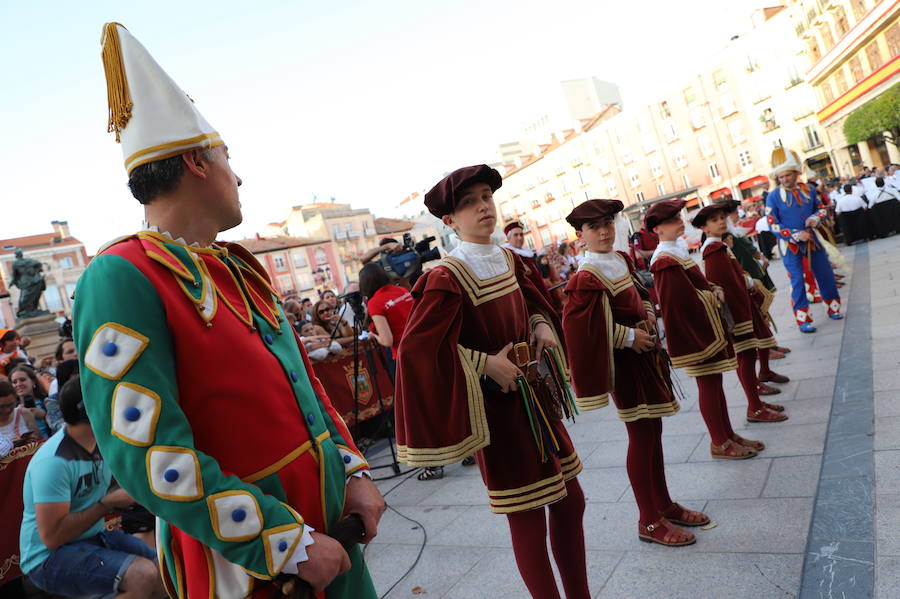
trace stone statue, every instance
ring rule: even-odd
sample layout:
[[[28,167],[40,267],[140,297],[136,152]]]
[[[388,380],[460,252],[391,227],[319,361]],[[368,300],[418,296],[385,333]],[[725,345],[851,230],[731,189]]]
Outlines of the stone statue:
[[[20,292],[17,318],[22,319],[49,314],[46,310],[39,309],[39,301],[42,294],[47,287],[42,273],[42,265],[39,261],[29,258],[24,258],[22,249],[16,249],[15,254],[16,258],[13,263],[11,284],[19,288]]]

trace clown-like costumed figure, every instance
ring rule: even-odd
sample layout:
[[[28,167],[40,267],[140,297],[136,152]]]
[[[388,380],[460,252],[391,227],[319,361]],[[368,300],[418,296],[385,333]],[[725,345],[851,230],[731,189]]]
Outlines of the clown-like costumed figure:
[[[145,206],[145,228],[102,247],[78,283],[74,308],[75,338],[82,364],[82,385],[87,411],[100,448],[120,484],[157,517],[157,548],[163,580],[171,597],[268,598],[280,590],[270,581],[282,574],[299,576],[327,598],[374,597],[375,592],[357,547],[348,554],[328,533],[347,512],[361,515],[369,538],[373,537],[384,503],[370,479],[361,475],[369,468],[321,386],[270,285],[267,274],[249,251],[234,243],[215,243],[215,235],[242,222],[237,190],[241,182],[228,165],[228,148],[186,95],[123,26],[112,23],[105,26],[102,52],[110,106],[110,128],[121,141],[132,194]]]
[[[803,333],[814,333],[816,329],[810,316],[804,275],[803,258],[806,257],[828,311],[828,317],[837,320],[842,318],[841,303],[834,274],[826,252],[814,230],[827,215],[814,187],[798,181],[802,168],[799,156],[794,152],[781,147],[773,151],[771,177],[778,182],[778,187],[768,194],[766,211],[771,228],[786,246],[783,252],[785,265],[792,288],[792,304],[797,324]]]

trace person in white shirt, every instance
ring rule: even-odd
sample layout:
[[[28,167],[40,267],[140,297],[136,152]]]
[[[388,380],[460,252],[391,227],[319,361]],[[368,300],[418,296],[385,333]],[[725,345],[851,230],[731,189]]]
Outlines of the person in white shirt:
[[[867,211],[868,207],[864,199],[855,190],[853,186],[848,184],[844,186],[845,194],[837,200],[835,208],[846,245],[850,246],[856,241],[865,241],[869,239],[870,233]]]
[[[772,231],[767,218],[764,216],[758,218],[755,224],[755,229],[757,233],[757,244],[761,252],[767,260],[771,261],[773,258],[773,249],[777,247],[777,238]]]
[[[887,185],[884,178],[878,177],[875,182],[876,189],[869,201],[870,216],[874,231],[881,239],[895,232],[900,232],[900,192]]]

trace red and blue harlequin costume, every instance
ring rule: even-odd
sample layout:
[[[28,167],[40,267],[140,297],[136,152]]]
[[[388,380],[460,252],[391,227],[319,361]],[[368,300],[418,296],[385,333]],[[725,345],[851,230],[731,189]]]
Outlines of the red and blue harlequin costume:
[[[820,220],[827,218],[827,212],[815,188],[804,183],[799,183],[790,190],[778,185],[767,197],[766,214],[772,230],[786,247],[783,260],[792,288],[792,305],[797,323],[802,332],[815,332],[809,310],[803,263],[805,257],[818,285],[819,291],[827,307],[829,318],[840,319],[841,302],[834,274],[826,251],[817,241],[813,227],[807,226],[807,220],[813,218],[817,225]],[[780,148],[781,154],[778,158],[773,152],[773,178],[790,170],[800,171],[799,160],[794,152]],[[810,241],[801,241],[799,234],[807,230],[812,236]]]

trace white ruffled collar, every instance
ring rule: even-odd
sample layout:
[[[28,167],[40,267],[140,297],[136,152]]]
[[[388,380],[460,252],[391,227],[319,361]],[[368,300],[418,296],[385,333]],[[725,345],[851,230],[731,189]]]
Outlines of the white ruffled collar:
[[[719,237],[707,237],[703,244],[701,248],[701,252],[710,244],[714,242],[720,242],[723,240]]]
[[[628,267],[626,261],[614,250],[606,253],[594,252],[587,249],[581,259],[582,264],[588,264],[600,270],[604,275],[613,280],[619,279],[628,273]]]
[[[508,243],[505,243],[501,246],[511,251],[524,258],[531,258],[535,257],[536,253],[534,250],[527,248],[517,248]]]
[[[502,249],[493,243],[483,244],[461,241],[458,246],[451,251],[449,255],[466,263],[476,276],[483,281],[506,273],[509,269],[509,265]]]
[[[651,258],[651,264],[655,262],[659,255],[663,253],[670,253],[682,259],[689,259],[690,257],[689,251],[686,245],[687,244],[679,243],[680,239],[675,241],[660,241]]]
[[[148,221],[143,221],[142,225],[144,230],[146,230],[157,233],[175,242],[191,247],[204,248],[199,243],[195,242],[189,243],[181,237],[175,239],[168,231],[161,231],[157,225],[151,225]],[[205,246],[207,249],[212,246]]]

